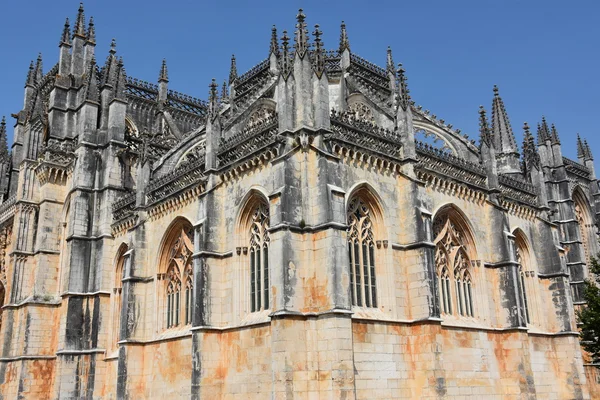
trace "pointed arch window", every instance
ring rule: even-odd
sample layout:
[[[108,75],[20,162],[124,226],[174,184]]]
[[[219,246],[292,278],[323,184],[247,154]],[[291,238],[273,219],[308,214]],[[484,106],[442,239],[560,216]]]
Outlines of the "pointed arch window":
[[[532,318],[531,299],[528,295],[528,291],[532,290],[531,284],[528,284],[527,276],[533,276],[534,272],[531,269],[530,255],[523,232],[518,229],[515,233],[515,258],[518,265],[518,277],[517,288],[524,322],[527,324],[532,324]],[[532,297],[535,301],[535,296]]]
[[[193,315],[194,283],[192,260],[194,232],[192,226],[176,227],[176,234],[168,248],[168,254],[166,258],[167,267],[164,275],[165,323],[166,328],[170,328],[185,325],[191,324]]]
[[[263,202],[259,202],[256,206],[251,216],[250,227],[250,239],[249,248],[251,311],[253,312],[267,309],[270,307],[269,296],[269,247],[270,239],[268,230],[269,224],[269,212],[268,205]]]
[[[435,260],[440,302],[440,310],[442,314],[451,315],[458,315],[468,317],[474,317],[473,280],[471,274],[471,263],[462,233],[457,228],[450,218],[446,217],[439,220],[434,225],[435,245]]]
[[[130,252],[126,244],[122,244],[118,252],[114,281],[112,304],[112,337],[111,346],[113,350],[116,349],[117,343],[120,339],[120,331],[122,307],[122,280],[124,276],[126,265],[130,257]]]
[[[377,290],[375,266],[375,244],[373,230],[373,224],[371,216],[371,211],[369,207],[362,198],[356,196],[350,201],[347,209],[348,231],[348,248],[352,305],[377,308]]]

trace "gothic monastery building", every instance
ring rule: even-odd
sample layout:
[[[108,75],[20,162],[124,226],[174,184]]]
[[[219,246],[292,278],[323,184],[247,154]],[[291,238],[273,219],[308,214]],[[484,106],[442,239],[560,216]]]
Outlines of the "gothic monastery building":
[[[471,396],[486,399],[589,399],[598,394],[598,375],[580,349],[575,312],[582,304],[582,289],[590,257],[598,253],[597,226],[600,199],[591,150],[585,139],[577,138],[578,160],[563,157],[558,129],[543,117],[536,126],[523,125],[524,143],[518,147],[499,89],[494,86],[490,111],[479,109],[480,137],[477,143],[411,100],[404,69],[393,62],[391,49],[384,68],[360,58],[342,22],[339,44],[327,51],[318,26],[310,30],[300,9],[293,34],[272,29],[270,44],[265,40],[265,59],[240,76],[233,57],[228,82],[210,84],[207,101],[168,89],[167,63],[163,62],[156,85],[129,76],[114,40],[107,54],[97,55],[94,24],[81,7],[72,26],[67,19],[60,40],[58,64],[43,69],[41,56],[31,64],[26,78],[23,109],[0,124],[0,346],[0,399],[457,399]],[[5,138],[14,124],[14,141],[9,151]]]

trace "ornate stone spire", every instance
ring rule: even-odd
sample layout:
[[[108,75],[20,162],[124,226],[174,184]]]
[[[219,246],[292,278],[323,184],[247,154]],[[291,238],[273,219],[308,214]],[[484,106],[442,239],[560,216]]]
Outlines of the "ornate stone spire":
[[[318,78],[321,78],[325,69],[325,58],[323,52],[321,37],[322,33],[319,28],[319,24],[315,24],[315,31],[313,32],[315,45],[314,59],[314,63],[313,68]]]
[[[110,85],[110,86],[114,84],[114,78],[116,73],[117,65],[117,61],[115,56],[116,52],[116,43],[113,37],[110,47],[109,54],[106,60],[105,65],[102,72],[102,86]]]
[[[340,40],[339,47],[339,51],[340,55],[344,50],[346,50],[350,51],[350,45],[347,33],[346,26],[345,22],[343,20],[341,23]]]
[[[388,46],[387,51],[387,58],[386,67],[388,74],[393,74],[391,75],[396,76],[396,72],[395,65],[392,55],[392,51],[390,46]]]
[[[289,76],[292,69],[292,65],[290,60],[289,49],[289,38],[285,29],[282,37],[282,55],[280,59],[280,67],[281,73],[285,81]]]
[[[227,83],[224,79],[221,91],[221,102],[224,103],[228,103],[229,99],[229,96]]]
[[[577,154],[578,158],[585,158],[585,146],[578,132],[577,135]]]
[[[584,158],[586,161],[589,160],[593,160],[593,157],[591,149],[586,139],[584,141]]]
[[[481,144],[485,143],[489,147],[493,147],[493,139],[491,131],[489,127],[488,121],[484,107],[481,104],[479,107],[479,115],[480,137],[480,142]]]
[[[232,55],[231,60],[231,64],[229,78],[229,83],[230,85],[234,83],[237,80],[238,76],[237,70],[236,61],[235,55]]]
[[[301,8],[298,13],[297,18],[295,41],[295,46],[296,52],[300,58],[303,58],[309,48],[307,26],[305,20],[306,17]]]
[[[87,40],[89,43],[96,44],[96,35],[94,22],[93,17],[90,17],[87,33]]]
[[[546,140],[550,138],[550,134],[549,130],[545,116],[542,116],[542,120],[541,124],[538,124],[537,137],[538,135],[538,143],[539,145],[544,144]]]
[[[530,171],[531,167],[536,167],[539,171],[540,167],[540,157],[538,151],[537,153],[536,144],[534,138],[530,131],[529,125],[525,121],[523,128],[524,132],[523,147],[522,145],[523,155],[523,159],[526,171]]]
[[[213,78],[211,83],[209,86],[209,115],[212,121],[216,116],[217,116],[219,107],[218,104],[218,97],[217,88],[218,86],[215,79]]]
[[[405,112],[410,105],[411,100],[410,99],[410,91],[407,85],[407,79],[405,75],[405,70],[400,62],[397,71],[399,83],[398,88],[398,104]]]
[[[550,135],[551,143],[554,144],[560,144],[560,142],[557,130],[554,124],[554,122],[551,126],[551,131]]]
[[[3,162],[7,162],[9,159],[8,145],[6,129],[6,120],[4,116],[3,116],[1,121],[0,122],[0,161]]]
[[[60,46],[66,45],[67,46],[71,46],[70,27],[69,18],[66,18],[66,19],[61,37],[61,39],[59,45]]]
[[[80,3],[80,4],[76,21],[73,35],[75,36],[79,36],[84,38],[86,37],[85,26],[85,19],[83,3]]]
[[[126,73],[122,57],[120,57],[117,63],[116,74],[115,84],[114,89],[114,98],[125,100],[126,98],[125,92],[126,78]]]
[[[270,50],[269,54],[275,54],[277,57],[279,54],[279,49],[277,33],[277,29],[275,25],[272,26],[272,31],[270,43]]]
[[[162,61],[161,68],[159,73],[159,77],[158,81],[161,82],[168,82],[168,72],[166,59],[163,59]]]
[[[33,59],[30,63],[26,81],[26,86],[33,86],[35,83],[35,75],[34,64]]]
[[[494,96],[492,110],[492,130],[494,135],[495,145],[496,149],[501,153],[518,153],[518,151],[515,139],[503,101],[499,94],[498,87],[494,84]]]
[[[99,101],[99,91],[97,75],[97,71],[96,60],[94,56],[92,56],[89,69],[88,68],[86,83],[86,100],[97,102]]]
[[[35,82],[37,82],[41,80],[43,76],[43,71],[42,54],[40,53],[39,52],[35,67],[34,78],[35,76]]]

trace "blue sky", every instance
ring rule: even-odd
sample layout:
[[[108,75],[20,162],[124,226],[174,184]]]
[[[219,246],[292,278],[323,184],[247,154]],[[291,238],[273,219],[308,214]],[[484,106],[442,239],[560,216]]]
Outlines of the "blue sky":
[[[304,9],[311,32],[315,23],[321,24],[325,46],[332,49],[338,46],[340,21],[346,20],[352,52],[384,67],[387,45],[392,47],[395,61],[405,64],[412,96],[416,102],[474,138],[478,137],[478,107],[481,103],[490,111],[494,84],[498,85],[519,143],[521,143],[523,121],[534,127],[543,115],[557,126],[563,145],[564,155],[576,158],[575,139],[577,131],[588,140],[596,156],[600,159],[600,139],[598,126],[600,82],[600,1],[490,1],[362,1],[346,0],[241,1],[145,0],[90,0],[85,3],[86,16],[94,16],[97,34],[97,59],[103,64],[112,37],[116,38],[118,54],[123,56],[128,75],[155,83],[163,57],[168,61],[171,89],[206,99],[210,81],[214,76],[220,83],[228,76],[231,53],[236,54],[240,74],[267,57],[272,24],[293,33],[296,13],[300,6]],[[74,22],[79,1],[55,0],[6,1],[0,4],[0,50],[3,55],[0,65],[0,115],[11,115],[22,108],[24,82],[29,62],[43,52],[45,72],[57,62],[59,40],[65,17]]]

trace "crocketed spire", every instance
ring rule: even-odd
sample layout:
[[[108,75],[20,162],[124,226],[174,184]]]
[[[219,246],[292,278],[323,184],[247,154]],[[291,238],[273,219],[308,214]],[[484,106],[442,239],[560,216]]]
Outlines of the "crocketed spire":
[[[587,141],[588,140],[584,140],[585,156],[585,160],[593,160],[593,157],[591,149]]]
[[[94,22],[93,17],[90,17],[87,33],[87,41],[90,43],[95,44],[96,42],[96,35]]]
[[[297,15],[296,33],[295,40],[295,46],[296,52],[300,58],[303,58],[309,48],[308,39],[307,25],[305,21],[306,16],[300,8]]]
[[[168,72],[166,59],[163,59],[162,62],[159,74],[159,78],[158,81],[161,82],[168,82]]]
[[[537,151],[535,141],[533,136],[530,131],[529,125],[525,121],[523,128],[524,132],[523,147],[523,161],[527,172],[533,167],[539,169],[540,165],[540,157]]]
[[[43,75],[43,71],[42,54],[40,53],[39,52],[38,57],[36,62],[34,76],[35,82],[38,82],[42,79]]]
[[[279,54],[279,49],[277,33],[277,29],[275,25],[272,25],[272,30],[270,44],[270,53],[268,54],[275,54],[277,57]]]
[[[552,144],[560,144],[560,142],[557,130],[554,124],[554,122],[551,126],[551,130],[550,137]]]
[[[350,45],[347,33],[346,26],[345,22],[343,20],[341,23],[340,40],[339,47],[339,51],[340,55],[344,50],[346,50],[350,51]]]
[[[90,66],[87,73],[86,85],[85,89],[86,93],[86,100],[97,102],[99,101],[99,91],[97,75],[97,69],[96,60],[93,55],[90,62]]]
[[[229,99],[228,100],[229,95],[228,86],[226,81],[224,80],[222,85],[221,94],[221,102],[223,103],[227,103]]]
[[[480,144],[485,144],[489,147],[493,147],[493,140],[491,131],[489,127],[488,121],[484,107],[481,104],[479,107],[479,115],[480,137]]]
[[[282,37],[282,55],[280,59],[280,68],[283,78],[286,79],[288,78],[290,74],[292,69],[292,65],[290,61],[289,50],[289,38],[285,29]]]
[[[494,137],[495,147],[498,152],[502,154],[518,153],[518,150],[514,134],[512,130],[506,110],[502,99],[499,94],[498,87],[494,84],[494,95],[492,107],[492,130]]]
[[[543,117],[542,115],[542,120],[541,124],[538,124],[538,129],[537,133],[538,139],[538,144],[544,144],[546,140],[550,139],[550,134],[547,122],[544,115]]]
[[[236,61],[235,55],[232,55],[231,60],[230,72],[229,77],[229,83],[230,85],[233,84],[238,77]]]
[[[26,80],[26,86],[32,86],[36,83],[35,82],[34,64],[33,59],[30,63]]]
[[[217,88],[218,86],[215,79],[213,78],[211,83],[209,86],[209,114],[211,119],[213,119],[217,116],[218,110],[218,97]]]
[[[79,36],[84,38],[86,37],[85,26],[85,19],[83,3],[80,3],[74,29],[74,36]]]
[[[410,91],[407,85],[407,79],[405,75],[405,70],[400,62],[397,71],[399,83],[398,88],[398,104],[405,112],[410,105]]]
[[[66,19],[61,37],[61,39],[59,43],[59,47],[65,45],[70,46],[71,44],[70,29],[70,25],[69,18],[66,18]]]
[[[577,135],[577,154],[578,158],[585,158],[585,146],[578,132]]]
[[[116,76],[117,68],[117,60],[115,55],[116,53],[116,42],[114,37],[111,42],[109,53],[102,71],[102,86],[106,86],[106,85],[110,86],[114,85],[114,77]]]
[[[387,51],[387,56],[386,67],[388,74],[390,74],[394,76],[396,76],[396,72],[395,65],[392,55],[392,50],[390,46],[388,46]]]
[[[7,162],[9,159],[8,144],[6,128],[6,120],[4,116],[3,116],[1,121],[0,122],[0,162]]]
[[[325,70],[325,58],[323,52],[321,37],[322,33],[319,28],[319,24],[315,24],[315,31],[313,32],[315,45],[314,59],[314,63],[313,68],[318,78],[320,78]]]

